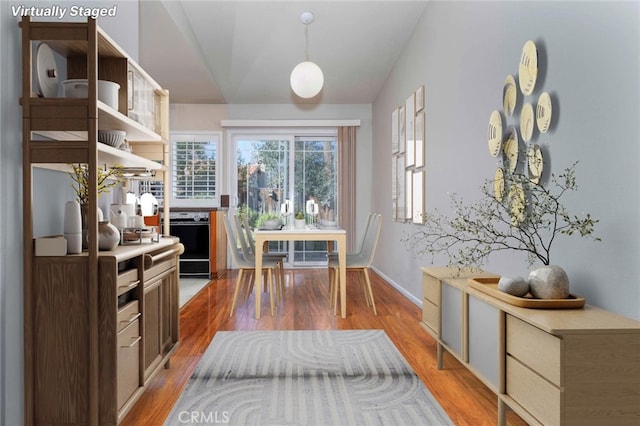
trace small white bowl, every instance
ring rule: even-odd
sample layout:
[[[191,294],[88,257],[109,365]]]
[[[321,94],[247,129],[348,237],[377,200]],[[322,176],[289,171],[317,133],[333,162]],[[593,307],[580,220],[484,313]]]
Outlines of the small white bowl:
[[[126,132],[118,130],[98,130],[98,141],[116,148],[118,148],[123,144],[125,140]]]

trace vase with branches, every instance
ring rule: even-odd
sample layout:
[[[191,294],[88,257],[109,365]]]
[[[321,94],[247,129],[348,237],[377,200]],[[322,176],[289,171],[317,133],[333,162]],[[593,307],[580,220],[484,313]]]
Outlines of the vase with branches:
[[[422,225],[414,226],[402,240],[420,256],[442,254],[448,257],[450,266],[461,268],[473,268],[483,265],[490,255],[504,251],[526,252],[530,267],[537,261],[550,266],[553,244],[559,236],[579,236],[601,241],[594,235],[595,225],[599,222],[588,213],[581,216],[571,214],[561,201],[562,197],[570,191],[577,191],[575,171],[576,162],[557,176],[552,174],[550,178],[550,189],[532,182],[523,174],[509,174],[504,176],[504,192],[508,197],[496,196],[494,179],[487,180],[481,188],[482,196],[476,203],[466,203],[454,193],[451,197],[453,216],[444,215],[437,211],[424,214]]]

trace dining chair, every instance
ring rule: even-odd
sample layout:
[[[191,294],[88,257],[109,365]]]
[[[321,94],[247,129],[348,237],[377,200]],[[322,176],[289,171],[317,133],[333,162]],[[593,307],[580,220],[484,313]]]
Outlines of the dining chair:
[[[375,214],[369,213],[365,230],[364,235],[361,241],[357,250],[347,253],[347,256],[352,256],[361,255],[364,244],[371,229],[371,223],[375,218]],[[333,274],[334,270],[332,267],[328,267],[328,271],[330,287],[330,295],[329,299],[330,303],[330,307],[332,307],[334,298],[333,291],[337,290],[333,287]],[[333,260],[338,261],[338,252],[328,252],[327,257],[329,261]]]
[[[242,301],[249,297],[253,283],[255,267],[255,261],[246,259],[238,249],[237,245],[239,238],[228,216],[224,214],[223,219],[224,226],[227,234],[227,239],[230,253],[234,263],[239,270],[234,291],[230,313],[232,317],[238,302],[239,295],[242,293]],[[272,317],[275,312],[273,285],[272,279],[276,266],[276,262],[268,260],[263,260],[262,271],[267,273],[268,290],[270,294],[270,304]],[[247,272],[249,275],[249,280],[244,279]]]
[[[263,252],[263,259],[275,260],[279,265],[281,290],[280,294],[281,296],[285,286],[284,262],[288,257],[288,253],[280,252]],[[255,242],[247,214],[242,216],[240,220],[239,215],[235,215],[237,227],[243,226],[245,233],[247,242],[251,253],[255,254]]]
[[[242,225],[241,220],[238,215],[234,215],[233,217],[243,257],[248,261],[255,263],[255,246],[252,235],[250,235],[249,228]],[[281,256],[270,256],[267,254],[263,254],[262,258],[264,263],[266,261],[275,263],[275,268],[274,272],[276,279],[276,292],[278,295],[278,300],[283,299],[284,285],[284,271],[283,273],[284,265]]]
[[[371,286],[369,271],[373,261],[380,233],[382,222],[380,214],[372,214],[370,218],[365,235],[362,242],[360,252],[346,255],[346,266],[347,270],[354,270],[362,272],[365,278],[364,289],[365,299],[367,306],[371,306],[375,315],[377,315],[377,311]],[[339,262],[337,257],[333,256],[329,259],[328,265],[333,271],[330,286],[330,296],[335,315],[337,310],[338,288],[339,272],[338,274]]]

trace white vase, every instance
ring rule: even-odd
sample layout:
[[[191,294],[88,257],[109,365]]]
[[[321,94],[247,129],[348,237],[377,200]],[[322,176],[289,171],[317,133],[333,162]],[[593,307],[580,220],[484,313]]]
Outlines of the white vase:
[[[81,217],[80,204],[76,201],[69,201],[65,203],[64,220],[64,234],[74,234],[82,232],[82,222]]]
[[[294,224],[295,229],[304,229],[306,224],[304,219],[295,219]]]
[[[114,225],[107,221],[103,221],[98,223],[98,242],[99,250],[112,250],[119,245],[120,241],[120,231]]]

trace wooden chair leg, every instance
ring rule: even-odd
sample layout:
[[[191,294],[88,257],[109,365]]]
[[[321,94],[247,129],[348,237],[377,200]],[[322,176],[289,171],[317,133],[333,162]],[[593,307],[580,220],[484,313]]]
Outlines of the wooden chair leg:
[[[275,313],[274,296],[273,289],[274,291],[273,283],[273,279],[272,279],[275,272],[274,269],[269,269],[267,270],[268,280],[268,284],[270,299],[271,314],[273,318]]]
[[[377,312],[376,308],[373,294],[369,275],[368,268],[366,268],[362,271],[364,272],[367,288],[370,298],[371,302],[371,306],[373,307],[374,314],[377,315]]]
[[[333,272],[333,300],[334,316],[337,315],[338,294],[339,292],[339,271],[336,267]]]
[[[363,270],[359,270],[365,275],[365,281],[364,281],[362,286],[366,303],[367,307],[371,307],[371,299],[367,288],[366,279],[366,274],[365,269],[361,269]],[[358,274],[358,280],[360,280],[360,274]]]
[[[236,285],[234,291],[231,307],[230,312],[230,316],[233,316],[234,311],[237,304],[238,298],[238,297],[242,283],[243,270],[241,268],[238,273],[238,276],[236,280]]]

